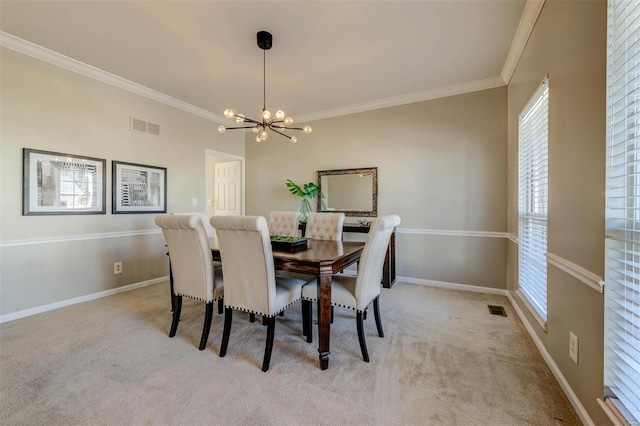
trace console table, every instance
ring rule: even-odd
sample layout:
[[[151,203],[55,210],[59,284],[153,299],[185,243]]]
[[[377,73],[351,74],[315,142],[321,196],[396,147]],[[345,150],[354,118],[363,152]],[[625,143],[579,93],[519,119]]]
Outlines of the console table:
[[[395,251],[395,228],[391,234],[389,243],[385,257],[383,268],[382,283],[384,288],[390,288],[395,284],[396,278]],[[368,233],[370,229],[370,226],[365,226],[355,223],[343,223],[343,232],[354,233]],[[304,238],[306,227],[306,223],[302,223],[298,226]]]

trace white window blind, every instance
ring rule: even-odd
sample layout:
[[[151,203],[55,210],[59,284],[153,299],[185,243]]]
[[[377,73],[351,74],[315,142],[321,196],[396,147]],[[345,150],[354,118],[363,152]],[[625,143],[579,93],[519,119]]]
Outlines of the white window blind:
[[[640,422],[640,105],[640,2],[625,0],[610,0],[608,4],[608,83],[607,119],[608,124],[606,202],[605,279],[605,352],[604,356],[605,378],[605,395],[616,409],[632,424]]]
[[[534,310],[543,326],[546,330],[547,312],[547,269],[546,264],[548,200],[548,80],[545,79],[521,113],[519,117],[519,228],[518,232],[519,262],[518,274],[519,280],[519,290]]]

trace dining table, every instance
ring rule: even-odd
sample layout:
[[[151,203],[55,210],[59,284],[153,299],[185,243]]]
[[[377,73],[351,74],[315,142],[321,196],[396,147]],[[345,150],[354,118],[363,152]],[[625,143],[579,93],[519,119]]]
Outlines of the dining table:
[[[317,276],[318,347],[320,368],[324,370],[329,367],[331,312],[331,290],[332,276],[360,260],[365,243],[307,239],[307,244],[293,249],[276,247],[272,249],[275,269],[279,270]],[[210,242],[213,260],[221,261],[219,245],[216,238],[211,238]]]

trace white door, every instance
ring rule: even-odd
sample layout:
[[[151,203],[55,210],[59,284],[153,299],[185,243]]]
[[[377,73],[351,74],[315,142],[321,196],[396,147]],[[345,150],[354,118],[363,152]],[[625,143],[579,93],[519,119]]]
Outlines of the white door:
[[[215,163],[215,215],[225,216],[230,215],[241,215],[242,208],[241,203],[241,188],[242,186],[241,161],[237,160],[228,162],[220,163]]]

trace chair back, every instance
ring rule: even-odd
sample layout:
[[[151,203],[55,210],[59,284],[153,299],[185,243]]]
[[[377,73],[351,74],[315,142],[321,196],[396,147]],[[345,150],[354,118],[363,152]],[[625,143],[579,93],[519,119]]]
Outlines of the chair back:
[[[215,231],[211,225],[210,222],[211,215],[206,212],[174,212],[170,214],[179,215],[197,215],[201,217],[205,230],[209,239],[215,238]]]
[[[211,223],[216,230],[221,257],[225,284],[225,292],[224,303],[227,307],[261,315],[271,316],[275,312],[276,292],[275,270],[268,226],[265,218],[258,216],[212,216]]]
[[[320,240],[325,240],[342,241],[343,227],[345,217],[345,213],[339,213],[311,212],[308,216],[305,233],[305,237],[308,238]]]
[[[285,237],[292,237],[298,235],[300,213],[296,211],[273,211],[270,213],[268,226],[270,235],[272,236],[277,235]]]
[[[378,217],[371,225],[360,260],[356,280],[355,296],[357,305],[356,309],[361,311],[365,309],[368,305],[376,296],[380,294],[380,289],[384,259],[393,229],[400,224],[400,218],[396,215]]]
[[[214,298],[214,281],[215,275],[210,244],[201,216],[197,214],[182,214],[178,215],[167,214],[155,216],[155,224],[161,228],[169,251],[173,280],[174,294],[181,296],[186,296],[210,303]]]

